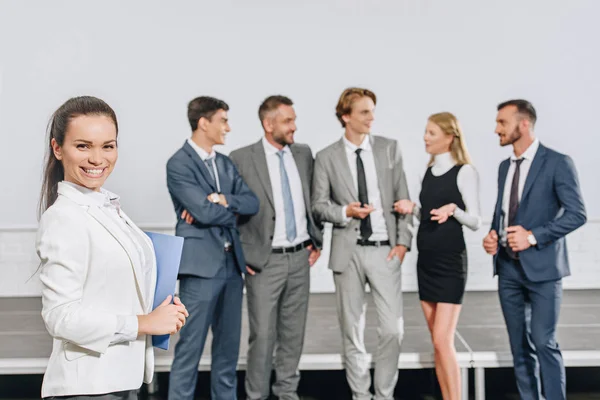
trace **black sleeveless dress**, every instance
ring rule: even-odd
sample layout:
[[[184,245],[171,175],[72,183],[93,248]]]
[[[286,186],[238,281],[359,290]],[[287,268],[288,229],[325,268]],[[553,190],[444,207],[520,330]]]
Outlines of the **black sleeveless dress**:
[[[464,210],[465,205],[457,185],[457,176],[462,166],[456,165],[443,175],[437,176],[433,175],[430,166],[424,176],[420,195],[421,211],[421,219],[417,237],[418,258],[417,269],[419,296],[421,301],[461,304],[465,290],[467,271],[467,257],[462,225],[455,218],[451,217],[444,223],[440,224],[436,221],[432,221],[430,211],[451,203]]]

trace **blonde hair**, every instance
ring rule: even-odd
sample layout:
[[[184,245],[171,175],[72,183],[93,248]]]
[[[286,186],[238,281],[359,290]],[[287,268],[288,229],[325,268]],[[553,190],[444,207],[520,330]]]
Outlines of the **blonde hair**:
[[[450,147],[451,156],[458,165],[471,164],[471,159],[466,145],[465,138],[457,118],[451,112],[442,112],[431,115],[428,120],[440,127],[441,130],[447,135],[453,136],[453,140]],[[434,160],[434,156],[432,155],[428,165],[431,166]]]
[[[336,108],[336,116],[344,128],[346,124],[342,117],[344,115],[350,114],[352,110],[352,106],[354,102],[358,99],[364,97],[370,97],[375,105],[377,103],[377,99],[375,93],[367,89],[361,88],[352,87],[344,90],[339,99]]]

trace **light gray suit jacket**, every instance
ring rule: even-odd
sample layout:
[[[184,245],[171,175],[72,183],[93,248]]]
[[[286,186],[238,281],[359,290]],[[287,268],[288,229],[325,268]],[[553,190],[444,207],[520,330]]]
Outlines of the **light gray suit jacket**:
[[[346,224],[342,213],[343,207],[352,202],[358,202],[358,195],[348,162],[344,141],[341,139],[317,153],[315,162],[313,180],[312,209],[315,217],[320,223],[329,222],[333,224],[331,251],[329,263],[329,268],[336,272],[342,272],[348,266],[356,244],[361,220],[353,219]],[[410,199],[400,151],[397,141],[379,136],[370,135],[369,139],[373,150],[384,217],[391,246],[403,245],[410,249],[412,236],[409,226],[412,222],[412,218],[406,218],[394,212],[393,207],[394,202],[401,199]]]
[[[256,271],[261,271],[267,263],[271,250],[275,226],[275,213],[272,188],[264,149],[261,138],[257,143],[233,151],[229,156],[236,166],[242,178],[259,199],[260,203],[259,212],[253,216],[240,216],[238,223],[239,232],[247,264]],[[318,248],[322,248],[322,234],[321,227],[316,224],[311,211],[311,186],[314,162],[311,150],[306,144],[292,144],[290,148],[297,166],[301,181],[306,209],[307,224],[308,232],[314,246]]]

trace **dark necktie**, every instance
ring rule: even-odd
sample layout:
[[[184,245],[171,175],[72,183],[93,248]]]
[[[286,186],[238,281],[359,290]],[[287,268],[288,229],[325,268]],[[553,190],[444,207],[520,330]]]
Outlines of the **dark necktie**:
[[[216,183],[216,178],[214,174],[213,163],[213,158],[208,158],[204,160],[204,162],[208,170],[210,175],[215,183]]]
[[[360,148],[355,151],[356,155],[357,170],[358,190],[358,197],[362,207],[363,207],[369,204],[367,187],[366,178],[364,167],[360,154],[362,150]],[[372,233],[372,227],[371,225],[370,214],[360,221],[360,232],[362,240],[368,240]]]
[[[518,195],[519,191],[520,170],[520,166],[524,159],[520,158],[521,159],[514,160],[515,165],[515,169],[512,182],[509,200],[508,221],[508,226],[513,226],[514,224],[519,205],[519,199]],[[518,255],[507,245],[506,249],[509,256],[514,259],[518,259]]]

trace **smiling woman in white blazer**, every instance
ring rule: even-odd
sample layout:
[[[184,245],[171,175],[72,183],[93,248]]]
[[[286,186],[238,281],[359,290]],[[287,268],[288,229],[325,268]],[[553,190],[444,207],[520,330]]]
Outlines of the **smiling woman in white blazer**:
[[[70,99],[54,113],[49,126],[49,140],[41,203],[42,214],[35,247],[41,260],[40,277],[42,284],[42,316],[48,331],[53,338],[53,347],[42,386],[42,397],[58,397],[85,398],[91,395],[106,399],[135,399],[142,382],[150,382],[153,374],[153,352],[150,334],[175,334],[183,325],[188,314],[177,297],[172,305],[170,296],[152,312],[156,272],[156,262],[151,241],[127,216],[120,208],[118,196],[101,188],[116,164],[118,124],[114,111],[102,100],[87,96]]]

